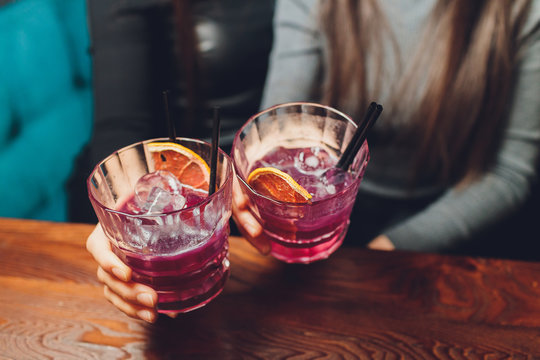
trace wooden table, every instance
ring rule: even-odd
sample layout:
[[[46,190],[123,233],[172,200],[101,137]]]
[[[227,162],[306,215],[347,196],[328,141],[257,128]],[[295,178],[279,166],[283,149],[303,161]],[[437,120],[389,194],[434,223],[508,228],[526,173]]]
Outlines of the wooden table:
[[[400,252],[379,252],[362,249],[341,248],[328,260],[309,265],[288,265],[258,254],[242,238],[231,238],[231,276],[223,293],[206,307],[173,319],[162,317],[153,326],[130,318],[118,311],[103,298],[102,289],[95,276],[96,265],[85,249],[85,240],[93,227],[86,225],[0,219],[0,359],[252,359],[309,359],[313,358],[374,359],[540,359],[540,263],[481,259]]]

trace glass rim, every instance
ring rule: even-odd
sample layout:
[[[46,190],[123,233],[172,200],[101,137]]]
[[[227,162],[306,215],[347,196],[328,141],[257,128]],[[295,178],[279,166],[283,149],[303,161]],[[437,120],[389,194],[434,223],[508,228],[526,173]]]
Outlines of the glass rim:
[[[302,203],[289,202],[271,198],[256,191],[249,185],[236,164],[235,159],[235,152],[237,143],[240,141],[240,135],[245,129],[249,125],[253,122],[253,120],[266,113],[281,108],[295,106],[312,106],[316,108],[321,108],[335,113],[342,117],[351,124],[352,124],[355,129],[359,126],[354,122],[350,116],[330,106],[324,105],[318,103],[297,101],[298,102],[288,102],[274,105],[259,112],[251,116],[242,126],[235,135],[231,149],[231,156],[232,164],[236,174],[236,178],[240,180],[251,192],[259,197],[278,205],[285,205],[291,207],[301,207],[318,205],[327,201],[332,200],[339,196],[341,196],[353,186],[362,179],[359,177],[355,178],[354,181],[341,191],[319,200]],[[359,153],[365,146],[365,150],[368,156],[369,154],[369,147],[366,139],[360,148]]]
[[[131,214],[118,210],[112,209],[105,205],[94,196],[91,190],[92,182],[92,178],[103,164],[114,156],[133,147],[153,142],[171,142],[171,138],[155,138],[141,141],[125,146],[115,151],[106,157],[95,166],[86,180],[88,195],[92,203],[97,205],[105,211],[107,212],[129,217],[134,218],[148,219],[170,215],[187,211],[205,205],[214,199],[219,194],[223,192],[227,184],[231,182],[234,176],[234,165],[232,159],[228,154],[218,147],[218,153],[224,156],[228,163],[227,167],[231,175],[227,177],[225,181],[212,195],[208,196],[202,201],[192,206],[172,211],[153,214]],[[176,140],[198,143],[207,146],[211,148],[211,144],[203,140],[183,137],[177,137]]]

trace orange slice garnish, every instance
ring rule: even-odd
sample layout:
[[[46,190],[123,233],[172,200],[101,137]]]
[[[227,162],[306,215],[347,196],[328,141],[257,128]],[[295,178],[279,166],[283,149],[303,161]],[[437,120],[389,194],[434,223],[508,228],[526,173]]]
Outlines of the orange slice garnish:
[[[257,168],[250,173],[247,180],[248,184],[257,192],[262,195],[267,196],[273,199],[286,202],[299,203],[307,203],[311,201],[312,196],[289,175],[278,169],[271,167],[264,167],[262,168]]]
[[[190,186],[194,188],[208,191],[209,185],[210,169],[207,163],[197,154],[191,150],[179,144],[170,142],[155,142],[153,143],[148,143],[147,147],[152,157],[155,166],[155,170],[166,170],[175,175],[182,184]]]

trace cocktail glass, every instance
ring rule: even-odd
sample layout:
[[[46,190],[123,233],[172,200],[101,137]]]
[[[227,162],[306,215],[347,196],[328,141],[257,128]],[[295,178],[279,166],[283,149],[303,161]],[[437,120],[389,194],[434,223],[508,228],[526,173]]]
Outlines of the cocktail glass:
[[[133,270],[133,280],[148,285],[157,291],[158,297],[157,310],[161,313],[174,313],[190,311],[205,305],[222,291],[229,272],[228,248],[229,222],[231,214],[232,178],[233,172],[231,158],[219,149],[216,178],[217,191],[210,196],[195,204],[179,210],[137,215],[124,210],[126,204],[133,201],[135,184],[143,176],[155,170],[155,164],[148,150],[148,144],[169,141],[168,139],[154,139],[133,144],[115,152],[97,165],[87,180],[89,197],[100,223],[111,242],[113,251]],[[196,153],[209,164],[211,156],[211,145],[202,141],[184,138],[178,138],[177,142]]]
[[[237,133],[234,140],[231,154],[241,189],[248,199],[248,209],[261,225],[271,244],[271,254],[276,258],[289,263],[307,263],[326,258],[341,245],[348,229],[349,219],[363,174],[369,159],[369,152],[367,142],[363,144],[347,172],[351,181],[340,185],[334,193],[318,198],[314,196],[310,203],[301,204],[279,201],[256,192],[248,183],[248,175],[256,168],[261,166],[271,166],[297,160],[286,160],[291,156],[310,154],[315,150],[326,156],[324,167],[317,168],[323,159],[313,160],[310,165],[316,168],[310,181],[316,177],[323,178],[332,171],[327,167],[335,165],[351,139],[357,127],[355,123],[346,115],[330,107],[312,103],[303,103],[299,102],[277,105],[252,116]],[[332,182],[341,177],[329,178],[326,185],[333,186]],[[297,176],[304,170],[293,169]]]

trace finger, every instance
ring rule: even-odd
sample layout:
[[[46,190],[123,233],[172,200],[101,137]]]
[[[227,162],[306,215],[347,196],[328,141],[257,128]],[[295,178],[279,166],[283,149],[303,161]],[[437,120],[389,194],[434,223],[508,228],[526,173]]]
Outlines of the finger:
[[[104,287],[104,294],[105,298],[121,311],[127,315],[131,317],[140,319],[152,323],[156,321],[157,315],[156,311],[148,308],[129,303],[124,300],[110,289],[106,284]]]
[[[249,198],[247,196],[243,191],[239,183],[239,180],[235,178],[233,184],[233,203],[238,209],[242,209],[242,210],[247,208]]]
[[[395,246],[391,241],[386,235],[379,235],[369,243],[368,243],[367,247],[374,250],[381,250],[388,251],[395,250]]]
[[[239,228],[243,228],[247,233],[246,235],[252,238],[258,237],[262,232],[262,227],[254,216],[250,213],[248,209],[243,207],[233,200],[232,205],[233,218]]]
[[[255,238],[261,235],[262,231],[262,227],[255,218],[249,211],[245,210],[239,210],[233,203],[233,218],[237,225],[245,231],[245,235],[252,238]]]
[[[153,309],[157,302],[157,293],[151,288],[145,285],[131,281],[129,282],[124,282],[119,280],[115,277],[106,272],[100,267],[98,267],[97,275],[98,279],[106,285],[109,289],[115,293],[125,301],[128,302],[133,303]]]
[[[243,228],[245,233],[244,235],[249,237],[254,238],[260,235],[262,231],[262,229],[260,225],[247,208],[248,202],[248,198],[243,193],[240,187],[239,183],[237,179],[235,179],[234,183],[233,200],[232,205],[233,219],[237,224],[239,228]]]
[[[232,207],[233,219],[242,235],[247,240],[261,253],[265,255],[269,253],[271,249],[270,242],[263,232],[261,226],[255,217],[248,211],[249,199],[243,192],[237,179],[235,179],[234,182]]]
[[[238,229],[244,238],[254,246],[261,254],[266,255],[270,253],[271,249],[271,245],[269,240],[263,232],[259,224],[260,231],[256,231],[257,236],[252,236],[246,229],[243,225],[242,220],[238,220],[237,216],[233,215],[233,220],[236,222]],[[242,214],[246,212],[239,212]],[[250,216],[252,215],[248,213]]]
[[[107,272],[115,276],[122,281],[129,281],[131,278],[131,269],[125,264],[112,252],[110,242],[99,223],[87,239],[86,248],[90,252],[100,267]]]

